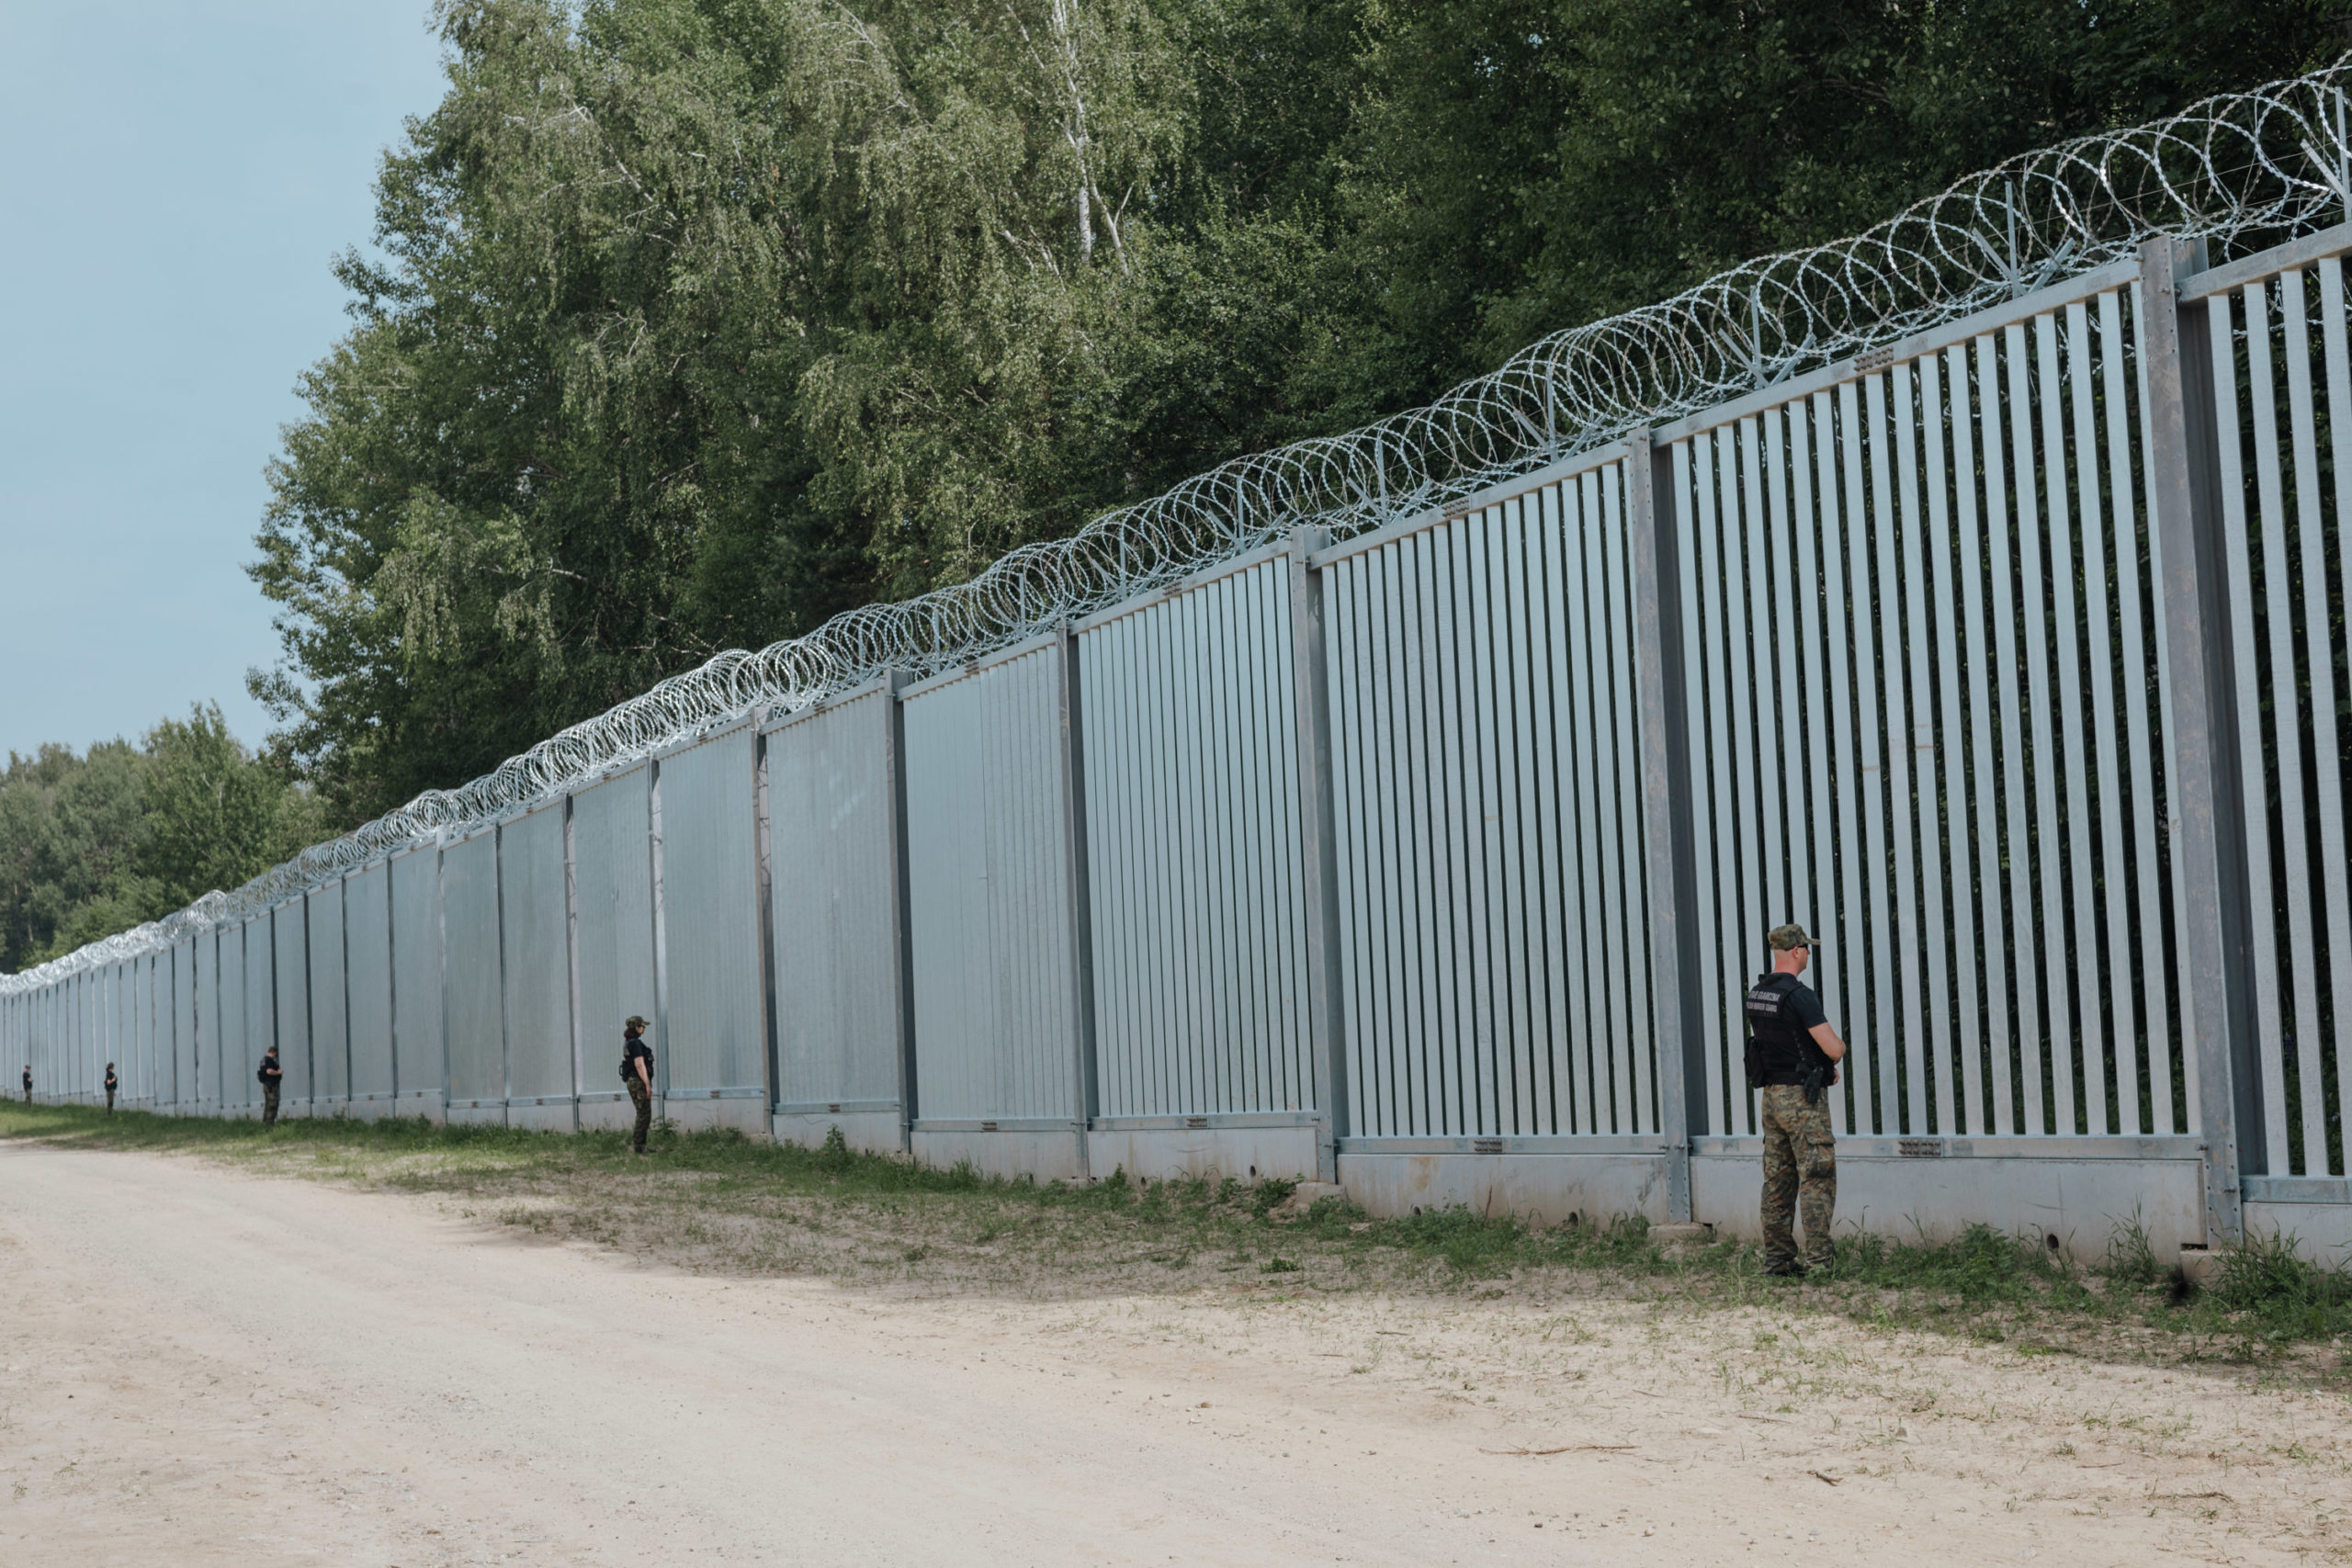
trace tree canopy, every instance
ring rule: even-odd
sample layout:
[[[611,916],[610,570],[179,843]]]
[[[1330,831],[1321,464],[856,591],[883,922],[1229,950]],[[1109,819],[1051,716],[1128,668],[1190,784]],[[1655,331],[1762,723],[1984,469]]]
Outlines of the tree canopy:
[[[255,757],[231,737],[217,705],[194,708],[187,719],[161,721],[137,746],[119,739],[94,745],[82,756],[63,746],[43,746],[30,758],[11,752],[0,779],[0,972],[14,972],[180,908],[210,890],[234,888],[323,836],[330,828],[320,801],[277,763]]]
[[[283,659],[254,683],[286,726],[275,743],[348,823],[451,784],[728,646],[757,647],[857,604],[920,592],[1234,455],[1342,428],[1422,400],[1539,335],[1653,299],[1750,254],[1835,238],[2009,153],[2321,63],[2345,48],[2346,0],[444,0],[448,93],[383,160],[373,254],[342,258],[353,327],[300,380],[309,414],[286,430],[254,575],[278,607]]]

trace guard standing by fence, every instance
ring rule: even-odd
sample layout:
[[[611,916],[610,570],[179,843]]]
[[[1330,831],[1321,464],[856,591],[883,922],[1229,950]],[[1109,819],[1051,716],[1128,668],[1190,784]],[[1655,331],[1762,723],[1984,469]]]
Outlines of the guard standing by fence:
[[[625,1021],[624,1050],[620,1071],[635,1109],[632,1153],[644,1155],[651,1118],[652,1094],[650,1077],[653,1057],[652,1050],[643,1043],[642,1033],[649,1021],[634,1014]]]
[[[1795,1277],[1835,1262],[1831,1228],[1836,1199],[1836,1161],[1828,1094],[1847,1047],[1828,1021],[1818,994],[1800,981],[1815,943],[1800,926],[1778,926],[1767,936],[1773,966],[1746,993],[1745,1012],[1749,1031],[1746,1065],[1750,1087],[1761,1090],[1760,1120],[1764,1138],[1762,1213],[1766,1273]],[[1792,1221],[1802,1218],[1804,1251],[1801,1261]]]
[[[264,1111],[263,1123],[266,1128],[274,1127],[278,1112],[280,1086],[285,1072],[279,1062],[277,1047],[274,1044],[267,1048],[257,1071],[257,1077],[264,1089]]]
[[[33,1090],[33,1076],[31,1066],[28,1063],[22,1072],[22,1088],[24,1101],[28,1106],[32,1103]]]
[[[107,1114],[111,1115],[114,1111],[119,1081],[115,1064],[109,1061],[107,1065],[104,1084]]]

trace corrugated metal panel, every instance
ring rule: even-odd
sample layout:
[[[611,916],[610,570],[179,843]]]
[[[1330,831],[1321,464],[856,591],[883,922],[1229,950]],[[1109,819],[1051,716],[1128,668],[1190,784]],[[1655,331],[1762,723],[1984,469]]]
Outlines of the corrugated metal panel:
[[[1289,560],[1276,557],[1084,628],[1080,637],[1101,1114],[1106,1117],[1304,1111],[1318,1103],[1311,1042],[1300,850]]]
[[[151,1090],[160,1099],[167,1093],[179,1111],[192,1115],[202,1110],[201,1070],[204,1044],[198,1031],[198,1010],[201,990],[194,938],[174,946],[168,973],[156,976],[157,991],[153,999],[155,1021],[168,1029],[172,1067],[170,1083],[164,1083],[164,1033],[160,1029],[154,1037],[151,1071],[154,1081]]]
[[[351,1099],[358,1104],[379,1105],[393,1095],[392,982],[389,871],[380,862],[345,877],[344,901],[346,992],[350,1027]]]
[[[272,910],[276,1003],[276,1034],[284,1077],[281,1083],[281,1111],[308,1111],[313,1093],[311,957],[305,905],[299,899]]]
[[[244,971],[244,996],[247,1031],[247,1047],[244,1066],[246,1103],[258,1109],[263,1100],[257,1074],[264,1056],[277,1041],[275,936],[276,919],[266,912],[243,923]]]
[[[895,697],[879,688],[793,720],[766,739],[770,840],[775,851],[770,899],[777,1011],[779,1103],[804,1107],[860,1103],[872,1110],[897,1104],[900,1090],[899,1008],[891,770]]]
[[[452,1111],[503,1111],[506,1089],[499,928],[496,832],[487,830],[443,850],[441,874],[449,1104]]]
[[[753,735],[748,726],[661,760],[657,780],[661,840],[661,897],[665,987],[666,1092],[673,1098],[764,1094],[765,1050],[757,897]]]
[[[344,886],[338,881],[312,890],[305,899],[314,1105],[320,1114],[330,1114],[348,1105],[350,1082],[347,1001],[345,973]]]
[[[1057,641],[908,695],[904,708],[910,916],[917,1033],[918,1112],[923,1120],[1078,1119],[1084,1115],[1075,1062],[1078,1037],[1061,718],[1062,654]]]
[[[444,1096],[447,1087],[440,849],[428,847],[393,857],[388,863],[390,876],[393,1003],[393,1082],[395,1092],[404,1100],[420,1095],[431,1100]]]
[[[639,766],[575,795],[571,804],[583,1091],[617,1092],[623,1020],[632,1015],[657,1017],[650,839],[650,767]]]
[[[537,1103],[569,1102],[575,1093],[566,887],[565,809],[560,803],[506,824],[500,831],[501,897],[509,1100]]]
[[[1653,1134],[1659,1128],[1647,996],[1648,952],[1630,641],[1630,587],[1621,464],[1609,463],[1335,562],[1326,577],[1344,989],[1358,1136],[1563,1136]]]

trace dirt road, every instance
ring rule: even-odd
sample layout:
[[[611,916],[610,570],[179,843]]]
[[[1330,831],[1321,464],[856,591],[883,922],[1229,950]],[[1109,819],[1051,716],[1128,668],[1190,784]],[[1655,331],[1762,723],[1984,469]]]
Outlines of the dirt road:
[[[2261,1389],[2230,1378],[1863,1332],[1838,1320],[1620,1303],[1131,1298],[1081,1303],[895,1300],[813,1282],[687,1276],[528,1239],[416,1200],[238,1175],[187,1159],[0,1145],[0,1548],[40,1564],[877,1563],[1703,1563],[1903,1558],[1915,1562],[2311,1562],[2352,1550],[2352,1406],[2343,1393]]]

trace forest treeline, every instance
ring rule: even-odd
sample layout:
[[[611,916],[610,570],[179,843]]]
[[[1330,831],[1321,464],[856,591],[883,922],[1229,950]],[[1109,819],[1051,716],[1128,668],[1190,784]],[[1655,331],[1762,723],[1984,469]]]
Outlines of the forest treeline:
[[[17,971],[182,908],[209,890],[233,888],[326,835],[330,827],[321,801],[277,761],[254,756],[230,735],[218,706],[207,705],[153,728],[137,746],[123,740],[98,743],[81,755],[63,746],[43,746],[30,758],[11,751],[0,777],[0,972]]]
[[[285,430],[252,573],[277,608],[281,659],[252,682],[280,724],[269,753],[339,828],[451,784],[720,650],[805,632],[836,611],[962,580],[1019,543],[1054,536],[1224,459],[1409,407],[1544,334],[1655,299],[1748,255],[1835,239],[2007,155],[2325,63],[2346,51],[2352,0],[442,0],[448,91],[383,157],[372,246],[340,258],[352,326],[300,380],[308,413]],[[98,836],[74,886],[96,909],[122,853]],[[99,749],[82,770],[133,770],[135,750]]]

